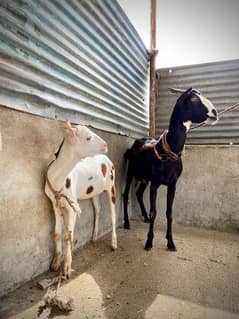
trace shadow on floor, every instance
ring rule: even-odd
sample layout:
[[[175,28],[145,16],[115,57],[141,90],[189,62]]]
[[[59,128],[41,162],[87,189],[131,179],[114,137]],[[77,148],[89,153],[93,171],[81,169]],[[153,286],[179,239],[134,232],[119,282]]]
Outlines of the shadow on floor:
[[[90,319],[96,318],[109,319],[158,319],[175,319],[214,318],[233,319],[239,318],[239,271],[238,235],[187,227],[175,226],[174,237],[178,252],[170,252],[166,250],[165,231],[163,227],[155,230],[154,248],[149,253],[143,249],[146,237],[148,226],[140,223],[132,223],[132,228],[129,232],[121,228],[118,230],[119,249],[113,253],[110,248],[111,236],[107,235],[95,244],[88,244],[74,253],[73,260],[74,272],[70,280],[65,283],[60,289],[60,293],[66,297],[74,297],[76,308],[67,318]],[[37,280],[55,275],[47,272],[35,280],[28,283],[1,300],[1,309],[0,318],[22,319],[35,318],[44,293],[36,287]],[[64,315],[59,315],[55,318],[66,318]]]

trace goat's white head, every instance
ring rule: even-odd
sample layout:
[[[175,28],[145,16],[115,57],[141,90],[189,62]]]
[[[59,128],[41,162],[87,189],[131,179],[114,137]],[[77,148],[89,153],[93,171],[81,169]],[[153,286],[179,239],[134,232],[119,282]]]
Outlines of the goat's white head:
[[[197,90],[190,88],[181,95],[178,100],[178,104],[182,106],[181,111],[181,116],[182,120],[186,127],[187,127],[186,123],[192,123],[196,124],[200,123],[215,124],[218,120],[218,114],[216,109],[212,103]]]
[[[67,133],[67,140],[71,147],[79,156],[83,158],[84,157],[91,156],[102,153],[106,153],[108,151],[107,144],[104,140],[85,126],[81,125],[78,125],[74,127],[73,128],[68,120],[64,125],[64,127]]]

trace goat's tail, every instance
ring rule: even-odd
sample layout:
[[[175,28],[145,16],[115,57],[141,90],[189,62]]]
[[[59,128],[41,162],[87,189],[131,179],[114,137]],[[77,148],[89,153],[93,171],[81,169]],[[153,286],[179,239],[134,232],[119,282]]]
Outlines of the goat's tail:
[[[124,159],[126,164],[128,160],[129,160],[131,156],[131,149],[127,149],[124,154]]]

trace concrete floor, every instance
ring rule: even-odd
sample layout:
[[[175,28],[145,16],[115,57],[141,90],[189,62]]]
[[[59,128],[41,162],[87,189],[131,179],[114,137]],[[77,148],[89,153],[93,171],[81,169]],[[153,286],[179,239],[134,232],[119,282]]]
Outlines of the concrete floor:
[[[58,313],[56,318],[83,319],[99,318],[104,319],[179,319],[239,319],[239,234],[231,234],[188,227],[183,227],[178,225],[174,227],[174,237],[178,252],[170,252],[166,250],[165,231],[163,226],[155,230],[154,248],[149,253],[143,249],[148,228],[148,225],[140,223],[132,223],[132,228],[129,232],[121,228],[118,230],[119,249],[113,253],[110,248],[111,234],[93,244],[88,244],[74,253],[73,262],[74,272],[70,280],[64,283],[60,289],[60,294],[65,297],[74,297],[75,310],[67,316]],[[0,301],[0,318],[23,319],[36,318],[37,310],[45,293],[36,286],[38,280],[56,275],[51,273],[47,273],[26,284]]]

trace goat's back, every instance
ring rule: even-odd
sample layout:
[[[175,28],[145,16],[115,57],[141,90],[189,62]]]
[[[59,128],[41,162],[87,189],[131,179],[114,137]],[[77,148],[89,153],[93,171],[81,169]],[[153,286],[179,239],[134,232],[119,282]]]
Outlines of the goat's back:
[[[144,138],[136,139],[131,147],[132,148],[127,149],[125,153],[124,152],[124,157],[125,161],[126,161],[133,158],[143,151],[146,151],[145,146],[150,145],[154,145],[152,144],[157,142],[156,141],[155,139],[150,137],[148,137]]]
[[[135,140],[135,141],[131,148],[126,151],[125,156],[128,161],[128,175],[134,176],[137,180],[152,181],[153,179],[158,181],[161,184],[167,185],[177,180],[182,172],[182,162],[180,157],[177,161],[162,161],[157,158],[155,154],[153,146],[157,141],[152,138],[143,138]]]
[[[136,139],[131,147],[132,148],[127,149],[124,155],[125,160],[128,161],[128,174],[130,174],[140,180],[143,179],[149,180],[151,176],[152,168],[152,166],[153,148],[149,146],[154,144],[153,143],[157,141],[153,138],[147,137],[146,138]]]

